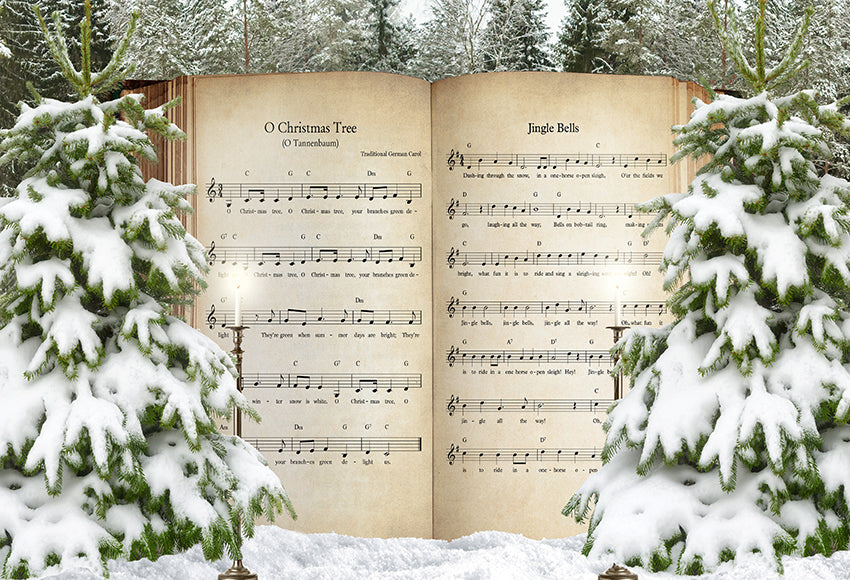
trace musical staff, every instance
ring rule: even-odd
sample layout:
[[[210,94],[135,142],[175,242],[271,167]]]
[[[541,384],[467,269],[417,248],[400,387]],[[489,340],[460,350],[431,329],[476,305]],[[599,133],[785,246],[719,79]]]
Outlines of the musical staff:
[[[385,310],[355,309],[349,310],[323,309],[280,308],[263,310],[242,310],[242,322],[251,325],[297,325],[301,326],[320,325],[422,325],[422,310]],[[221,328],[226,328],[229,321],[233,320],[234,312],[230,310],[217,310],[213,304],[208,311],[206,319],[210,329],[220,322]]]
[[[447,214],[449,219],[453,219],[457,215],[464,217],[514,217],[519,216],[567,218],[574,216],[584,216],[591,215],[600,217],[615,216],[622,216],[630,220],[635,214],[641,214],[635,203],[620,202],[600,203],[578,201],[566,203],[487,202],[483,203],[461,202],[452,198],[447,205]]]
[[[206,249],[208,263],[212,266],[217,264],[237,266],[241,266],[245,269],[252,265],[277,267],[303,265],[309,263],[372,263],[376,264],[389,263],[407,264],[411,267],[422,261],[422,247],[325,247],[305,246],[283,247],[261,246],[217,246],[213,240]]]
[[[477,266],[523,266],[527,265],[540,266],[587,265],[596,266],[629,265],[660,265],[663,252],[617,251],[528,251],[508,252],[464,251],[452,247],[447,254],[447,264],[449,268],[459,265],[465,267],[470,265]]]
[[[455,395],[451,395],[446,404],[446,410],[449,416],[454,416],[455,412],[463,416],[467,413],[508,412],[530,413],[536,415],[543,413],[578,412],[604,412],[613,403],[613,399],[529,399],[525,397],[521,398],[506,399],[502,398],[496,399],[461,398]]]
[[[205,184],[207,200],[211,203],[221,200],[229,209],[234,201],[276,204],[282,201],[306,200],[349,199],[368,201],[398,199],[405,200],[407,204],[422,197],[422,184],[418,183],[292,183],[288,184],[278,183],[219,183],[212,177],[210,182]]]
[[[406,392],[412,389],[422,389],[422,374],[396,374],[392,373],[370,374],[321,373],[317,374],[299,373],[245,373],[243,377],[243,388],[286,389],[297,389],[333,392],[335,398],[339,398],[341,390],[351,390],[356,394],[362,392],[376,393],[380,392],[389,393],[396,391]]]
[[[457,347],[452,346],[447,352],[446,360],[450,368],[456,364],[465,365],[498,366],[504,364],[599,364],[611,365],[612,359],[608,350],[591,350],[531,349],[509,350],[462,350]]]
[[[422,437],[260,437],[256,438],[244,437],[246,441],[261,452],[274,453],[293,453],[297,455],[320,453],[339,453],[345,458],[351,453],[388,455],[398,452],[422,452]]]
[[[614,312],[615,303],[611,301],[567,300],[557,301],[473,301],[451,297],[447,303],[446,312],[449,318],[454,318],[457,314],[462,318],[468,317],[473,318],[477,316],[482,318],[499,316],[503,318],[524,319],[534,316],[555,317],[565,315],[587,315]],[[665,301],[644,301],[646,302],[621,303],[621,313],[625,315],[631,312],[633,316],[640,314],[644,316],[666,314],[669,310]]]
[[[447,167],[451,172],[455,167],[471,169],[474,165],[478,171],[483,167],[514,167],[521,169],[555,170],[588,167],[606,167],[635,168],[666,167],[668,163],[667,155],[662,153],[641,154],[637,153],[584,153],[522,154],[461,153],[453,148],[447,156]]]
[[[600,460],[600,451],[597,447],[589,448],[466,448],[451,444],[447,451],[446,458],[450,466],[457,462],[464,463],[504,462],[509,464],[520,465],[532,462],[565,462],[592,461]]]

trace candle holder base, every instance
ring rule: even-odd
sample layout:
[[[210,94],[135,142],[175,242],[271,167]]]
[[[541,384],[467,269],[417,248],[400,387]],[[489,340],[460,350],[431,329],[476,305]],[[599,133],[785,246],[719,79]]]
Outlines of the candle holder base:
[[[218,580],[258,580],[257,574],[251,572],[243,566],[241,560],[240,560],[233,563],[231,567],[223,573],[218,575]]]
[[[598,576],[598,580],[637,580],[638,576],[627,569],[616,564],[615,564],[605,572]]]

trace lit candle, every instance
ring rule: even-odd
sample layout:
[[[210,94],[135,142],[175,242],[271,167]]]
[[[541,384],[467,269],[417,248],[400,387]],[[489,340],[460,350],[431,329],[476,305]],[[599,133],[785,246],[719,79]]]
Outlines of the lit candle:
[[[235,293],[235,319],[234,326],[241,326],[241,303],[240,290],[240,286],[237,283]]]
[[[615,288],[614,316],[614,325],[618,327],[621,323],[621,302],[620,289],[619,285],[616,285]]]

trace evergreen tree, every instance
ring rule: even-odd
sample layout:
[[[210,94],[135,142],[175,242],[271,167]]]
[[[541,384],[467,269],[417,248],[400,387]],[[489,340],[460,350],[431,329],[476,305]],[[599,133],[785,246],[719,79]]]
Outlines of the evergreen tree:
[[[406,71],[409,63],[415,55],[414,34],[414,25],[412,20],[400,20],[399,0],[369,0],[367,18],[367,41],[363,69],[402,73]]]
[[[488,70],[546,70],[551,68],[546,48],[548,36],[545,21],[545,0],[491,0],[490,9],[490,16],[482,36],[483,69]]]
[[[774,91],[793,79],[804,63],[799,60],[809,12],[782,59],[773,68],[766,65],[764,0],[755,15],[753,47],[744,55],[736,35],[725,33],[714,2],[710,3],[717,27],[739,74],[749,82],[753,97],[715,95],[711,103],[699,102],[687,125],[676,127],[677,158],[708,159],[686,193],[668,194],[646,206],[659,212],[651,228],[670,218],[662,268],[675,322],[660,329],[632,329],[614,348],[622,356],[619,368],[631,377],[631,392],[614,406],[606,420],[602,469],[587,480],[563,510],[584,519],[594,501],[585,553],[610,554],[627,564],[692,574],[716,567],[719,563],[755,552],[774,559],[778,568],[782,554],[809,555],[847,549],[850,536],[850,426],[850,311],[850,183],[816,170],[828,150],[824,129],[847,134],[850,123],[838,110],[842,102],[819,106],[813,90],[774,97]]]
[[[6,0],[0,4],[0,38],[5,40],[9,58],[0,58],[0,77],[3,89],[0,93],[0,127],[10,126],[17,116],[19,102],[31,98],[26,83],[31,84],[43,95],[55,98],[66,98],[69,94],[68,89],[56,64],[49,56],[49,52],[44,44],[32,6],[32,0]],[[94,21],[92,32],[92,60],[102,65],[110,43],[105,20]],[[79,22],[83,17],[82,5],[68,0],[41,0],[38,4],[44,11],[71,10],[65,21]],[[13,162],[0,175],[0,190],[12,188],[19,182],[22,173]],[[79,46],[71,42],[69,47],[74,64],[79,64]],[[95,2],[93,9],[98,16],[105,7],[104,0]]]
[[[423,25],[420,33],[419,50],[414,69],[417,75],[427,80],[432,81],[445,77],[482,72],[481,36],[487,19],[489,3],[485,0],[430,0],[431,18]]]
[[[127,71],[123,64],[130,32],[101,73],[90,72],[90,18],[82,22],[81,69],[71,63],[58,14],[51,33],[42,21],[50,50],[78,94],[76,103],[38,97],[33,107],[24,104],[13,128],[0,131],[0,165],[16,160],[28,168],[13,197],[0,200],[0,391],[4,403],[0,409],[0,575],[10,579],[42,574],[48,567],[89,566],[105,574],[106,558],[153,558],[201,543],[206,558],[219,558],[225,548],[234,558],[242,557],[236,522],[241,520],[250,537],[255,516],[292,509],[280,482],[256,451],[241,439],[219,434],[212,414],[228,414],[233,404],[256,417],[236,388],[233,363],[225,351],[169,312],[202,287],[206,268],[203,245],[186,233],[177,214],[191,209],[184,197],[195,188],[142,179],[138,158],[156,159],[147,130],[171,139],[184,136],[163,114],[168,107],[143,110],[139,94],[101,102],[97,97],[118,85]]]
[[[335,71],[358,70],[363,67],[366,59],[366,46],[368,42],[367,6],[359,0],[318,0],[317,4],[318,10],[315,22],[316,26],[315,31],[318,47],[316,54],[310,61],[309,70],[326,71]]]
[[[224,0],[189,0],[186,12],[188,17],[189,45],[188,73],[193,74],[218,74],[247,72],[244,69],[244,30],[242,18],[237,18]]]
[[[562,69],[569,72],[593,72],[627,74],[643,74],[656,64],[649,47],[654,39],[652,21],[655,11],[649,0],[566,0],[569,12],[562,25],[555,51]]]
[[[652,41],[648,48],[652,55],[645,72],[649,74],[672,76],[679,79],[697,81],[712,87],[721,88],[726,84],[722,55],[719,51],[720,45],[711,15],[704,0],[654,0],[651,37]]]
[[[250,3],[249,17],[250,43],[252,70],[256,72],[296,72],[309,71],[319,50],[318,23],[319,15],[316,3],[311,0],[279,0],[266,3],[255,1]]]
[[[193,72],[192,37],[189,31],[191,23],[186,17],[184,0],[114,0],[109,18],[114,33],[125,28],[131,14],[136,13],[140,15],[137,27],[138,32],[132,39],[128,52],[127,60],[134,65],[134,76],[139,79],[154,80],[167,80]]]
[[[649,48],[654,40],[652,19],[657,15],[650,0],[606,0],[604,4],[605,10],[603,29],[604,29],[602,48],[608,53],[604,68],[599,72],[612,72],[620,74],[643,74],[656,64]]]
[[[556,58],[562,70],[566,72],[577,72],[586,73],[595,72],[604,61],[607,54],[603,47],[603,29],[601,0],[566,0],[567,14],[562,23],[557,42],[554,50]]]

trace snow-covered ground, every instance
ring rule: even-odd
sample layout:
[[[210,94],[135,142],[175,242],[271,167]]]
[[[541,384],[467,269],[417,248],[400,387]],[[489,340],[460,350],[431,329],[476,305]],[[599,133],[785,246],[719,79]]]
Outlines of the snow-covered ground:
[[[596,580],[599,573],[608,569],[613,562],[588,559],[580,554],[583,536],[552,540],[535,541],[516,535],[498,532],[481,532],[449,542],[406,538],[388,539],[369,539],[330,534],[305,535],[269,526],[258,526],[256,536],[246,542],[244,564],[262,580],[431,579],[467,579],[472,580],[521,579]],[[733,566],[725,564],[717,572],[698,577],[703,580],[847,580],[850,576],[850,552],[841,552],[831,557],[788,558],[784,559],[785,577],[781,576],[760,560],[749,560]],[[225,561],[210,563],[204,560],[199,549],[195,548],[182,556],[167,556],[156,561],[112,562],[109,568],[112,580],[213,580],[231,564]],[[92,580],[99,577],[88,570],[67,570],[59,574],[45,574],[41,579],[62,580]],[[665,573],[651,574],[637,568],[631,568],[642,579],[670,580],[681,577]]]

